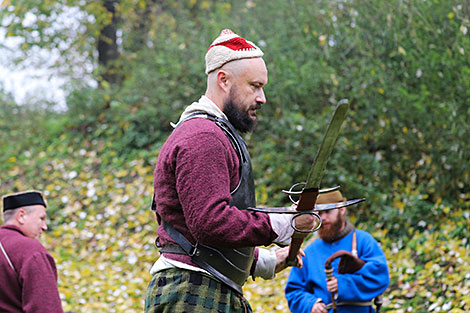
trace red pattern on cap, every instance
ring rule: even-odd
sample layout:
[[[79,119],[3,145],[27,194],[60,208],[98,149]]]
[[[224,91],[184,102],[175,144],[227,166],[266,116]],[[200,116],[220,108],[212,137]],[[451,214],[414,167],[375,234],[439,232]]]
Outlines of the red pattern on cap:
[[[208,50],[209,51],[212,47],[217,46],[224,46],[231,49],[232,50],[236,51],[245,50],[252,50],[256,49],[253,45],[249,44],[246,40],[240,37],[236,37],[229,40],[216,44],[210,46]]]

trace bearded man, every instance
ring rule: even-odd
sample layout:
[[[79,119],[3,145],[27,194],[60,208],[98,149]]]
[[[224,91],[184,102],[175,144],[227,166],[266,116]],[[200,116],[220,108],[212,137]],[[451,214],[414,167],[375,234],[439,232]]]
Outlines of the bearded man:
[[[300,269],[296,268],[292,269],[285,289],[285,293],[291,312],[296,313],[322,313],[333,312],[333,299],[338,312],[356,313],[375,312],[371,300],[382,294],[389,284],[389,273],[385,255],[377,242],[369,233],[355,228],[346,218],[346,207],[319,212],[323,224],[318,232],[318,238],[308,245],[305,251],[304,266]],[[332,255],[342,250],[351,252],[353,256],[365,262],[360,269],[352,273],[342,273],[340,269],[342,260],[336,259],[331,263],[333,274],[332,279],[328,279],[325,270],[325,263]],[[319,195],[316,204],[335,203],[345,201],[340,192],[336,191],[331,193]]]
[[[262,58],[263,52],[253,43],[228,30],[223,30],[210,46],[206,54],[207,89],[205,95],[185,109],[174,130],[160,150],[154,173],[154,194],[153,205],[158,223],[156,244],[160,249],[161,256],[151,269],[152,279],[148,287],[145,304],[145,312],[253,312],[243,294],[242,287],[249,276],[271,279],[275,273],[285,268],[288,251],[287,247],[274,251],[256,248],[262,245],[267,246],[273,243],[288,244],[293,231],[291,224],[292,217],[280,214],[270,214],[248,211],[248,207],[255,207],[255,194],[251,163],[246,144],[240,134],[254,130],[257,122],[257,112],[266,102],[264,88],[268,81],[267,69]],[[295,220],[296,228],[311,230],[314,226],[314,217],[304,214]],[[300,267],[302,262],[298,256]]]

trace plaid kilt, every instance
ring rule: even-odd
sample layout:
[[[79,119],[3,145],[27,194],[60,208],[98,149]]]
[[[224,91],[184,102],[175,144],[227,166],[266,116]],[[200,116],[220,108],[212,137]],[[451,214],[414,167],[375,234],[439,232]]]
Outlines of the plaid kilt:
[[[253,312],[247,300],[235,292],[224,284],[204,273],[174,268],[158,272],[154,275],[147,289],[145,303],[145,313],[232,313],[251,313]]]

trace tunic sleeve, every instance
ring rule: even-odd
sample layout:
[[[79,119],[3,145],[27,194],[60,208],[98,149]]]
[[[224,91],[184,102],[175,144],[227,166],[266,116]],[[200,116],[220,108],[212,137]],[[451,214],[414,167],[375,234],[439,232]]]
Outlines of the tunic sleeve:
[[[63,313],[63,312],[57,286],[57,272],[54,260],[51,255],[45,252],[34,252],[23,264],[20,274],[20,281],[23,287],[22,289],[23,311],[26,313]]]
[[[201,243],[222,247],[239,248],[237,247],[267,245],[277,237],[276,233],[272,230],[269,218],[267,214],[251,212],[230,206],[230,179],[234,169],[234,158],[237,154],[231,154],[228,140],[224,141],[214,133],[206,132],[194,135],[191,139],[193,144],[181,145],[176,154],[176,186],[184,214],[186,224],[194,238]]]

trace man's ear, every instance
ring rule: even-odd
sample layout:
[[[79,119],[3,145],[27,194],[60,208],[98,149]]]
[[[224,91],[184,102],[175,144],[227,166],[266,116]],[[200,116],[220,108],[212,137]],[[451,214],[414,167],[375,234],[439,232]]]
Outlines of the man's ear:
[[[19,208],[17,212],[15,218],[18,223],[22,225],[25,223],[25,217],[27,214],[26,210],[22,208]]]
[[[217,83],[220,88],[226,92],[230,89],[231,80],[231,76],[230,73],[222,69],[223,70],[219,70],[217,74]]]

